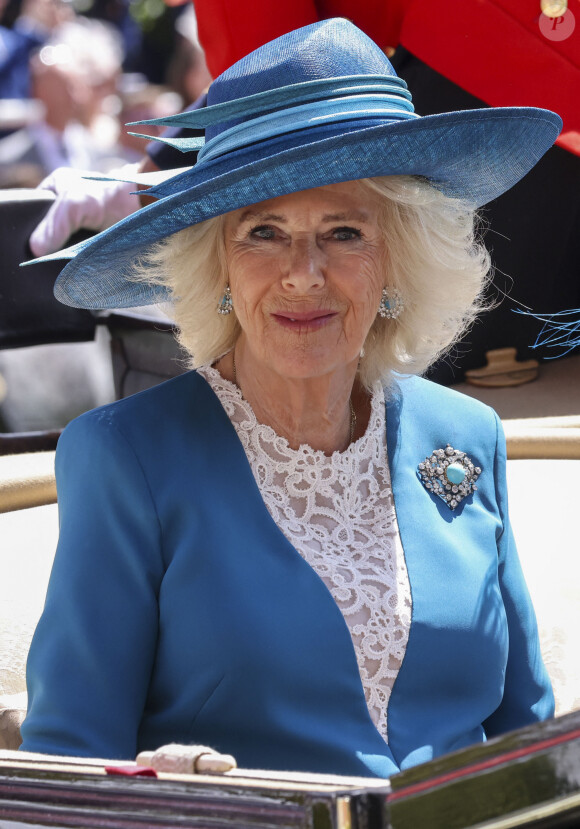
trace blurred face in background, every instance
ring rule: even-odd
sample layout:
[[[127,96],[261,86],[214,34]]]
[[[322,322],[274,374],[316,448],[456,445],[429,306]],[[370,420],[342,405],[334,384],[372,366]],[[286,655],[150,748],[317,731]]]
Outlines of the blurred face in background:
[[[46,123],[61,132],[69,121],[74,120],[90,129],[95,119],[103,112],[103,102],[115,93],[122,64],[122,50],[119,39],[109,26],[100,21],[78,18],[58,27],[51,40],[42,47],[31,63],[33,95],[43,102],[46,108]]]
[[[32,96],[43,103],[45,110],[45,122],[59,132],[63,132],[67,124],[77,119],[87,95],[86,86],[83,81],[70,65],[54,62],[43,62],[41,53],[34,58],[31,64],[31,82]]]

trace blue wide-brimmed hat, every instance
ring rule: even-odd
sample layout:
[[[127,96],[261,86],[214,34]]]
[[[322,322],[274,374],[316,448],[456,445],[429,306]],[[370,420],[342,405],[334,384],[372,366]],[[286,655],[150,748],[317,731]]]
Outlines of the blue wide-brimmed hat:
[[[146,191],[158,200],[84,243],[54,254],[51,258],[71,258],[55,284],[55,296],[65,304],[92,309],[131,307],[166,300],[163,288],[129,281],[132,264],[149,246],[186,227],[239,208],[285,194],[339,182],[386,175],[413,175],[427,178],[444,193],[464,199],[473,207],[481,206],[510,188],[534,166],[555,140],[563,124],[559,116],[547,110],[521,107],[471,110],[420,117],[414,112],[409,91],[379,47],[346,19],[330,19],[299,29],[268,43],[229,68],[211,84],[207,107],[148,123],[205,130],[205,142],[196,137],[168,140],[186,153],[199,152],[195,164]]]

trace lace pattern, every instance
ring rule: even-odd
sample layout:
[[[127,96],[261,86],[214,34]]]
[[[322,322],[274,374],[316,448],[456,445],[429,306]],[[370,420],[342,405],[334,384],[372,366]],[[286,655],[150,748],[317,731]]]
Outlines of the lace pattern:
[[[387,457],[384,396],[379,384],[373,391],[369,424],[365,434],[345,450],[329,456],[306,445],[295,450],[269,426],[259,424],[251,407],[243,398],[239,389],[209,366],[198,370],[215,392],[236,429],[268,511],[284,535],[321,578],[341,611],[351,634],[369,713],[380,734],[387,740],[387,703],[405,653],[411,618],[411,593],[395,515]]]

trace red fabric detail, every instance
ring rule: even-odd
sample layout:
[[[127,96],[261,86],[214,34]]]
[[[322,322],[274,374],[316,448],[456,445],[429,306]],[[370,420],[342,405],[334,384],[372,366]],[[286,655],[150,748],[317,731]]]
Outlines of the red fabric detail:
[[[213,77],[216,77],[232,64],[262,45],[288,32],[317,21],[319,17],[314,0],[280,0],[274,4],[269,0],[252,0],[248,2],[237,0],[193,0],[197,17],[199,38],[205,52],[207,65]]]
[[[154,768],[145,766],[140,766],[136,764],[124,766],[106,766],[105,771],[108,775],[127,776],[138,776],[157,777],[157,773]]]
[[[408,7],[413,4],[413,0],[317,0],[316,5],[318,9],[320,19],[332,17],[342,17],[350,20],[370,37],[384,50],[395,47],[399,44],[401,26]]]

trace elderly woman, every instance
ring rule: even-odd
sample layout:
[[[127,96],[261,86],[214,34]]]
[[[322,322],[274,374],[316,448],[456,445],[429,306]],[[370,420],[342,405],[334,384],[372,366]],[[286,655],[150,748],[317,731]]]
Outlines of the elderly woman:
[[[497,415],[481,404],[417,377],[472,320],[490,265],[474,233],[474,208],[497,196],[525,173],[557,137],[560,121],[552,112],[527,109],[483,110],[418,118],[409,95],[381,51],[347,20],[329,20],[286,35],[232,66],[212,85],[208,108],[172,119],[207,132],[197,164],[151,189],[158,201],[65,255],[73,258],[59,278],[57,294],[70,304],[99,308],[136,305],[171,296],[181,339],[197,369],[136,396],[88,413],[68,426],[56,457],[62,530],[45,608],[31,649],[28,668],[29,712],[23,727],[24,750],[125,758],[170,742],[208,744],[250,767],[384,776],[428,759],[552,715],[553,699],[540,654],[534,618],[506,515],[505,447]],[[184,150],[198,149],[197,140],[180,139]]]

